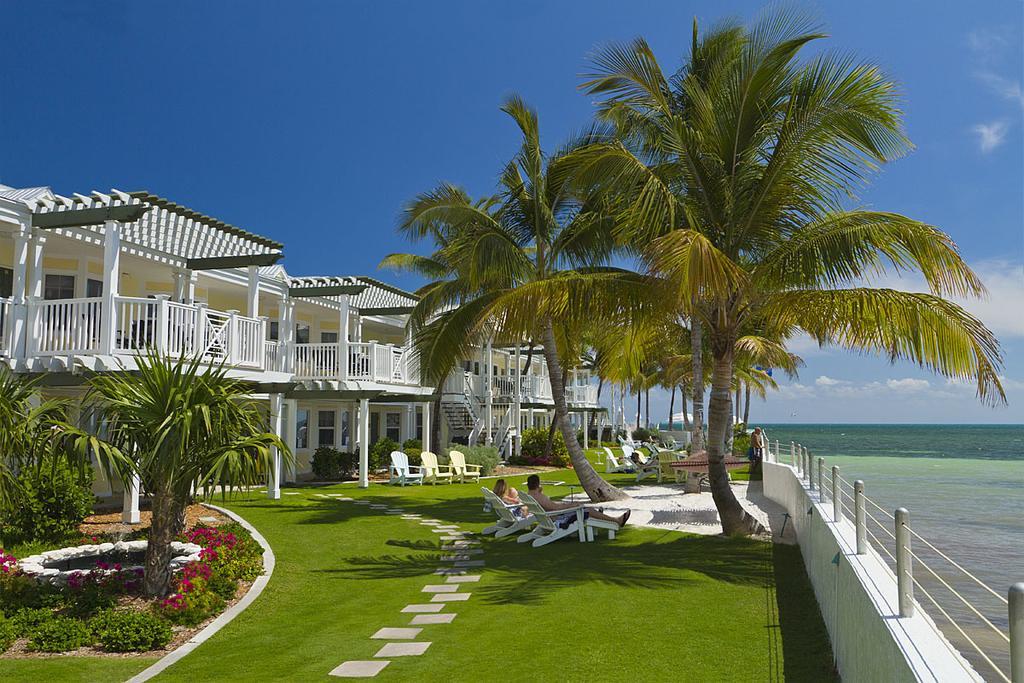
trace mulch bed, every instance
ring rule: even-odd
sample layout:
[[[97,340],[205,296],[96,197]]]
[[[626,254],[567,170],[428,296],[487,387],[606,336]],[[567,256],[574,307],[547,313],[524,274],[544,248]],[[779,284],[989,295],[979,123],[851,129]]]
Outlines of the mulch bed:
[[[121,512],[88,515],[79,527],[79,531],[86,537],[97,536],[111,536],[116,537],[148,529],[151,523],[152,513],[148,510],[141,510],[140,515],[140,524],[127,524],[121,521]],[[190,530],[200,524],[207,526],[219,526],[231,521],[228,517],[216,511],[198,504],[192,504],[186,510],[185,529]],[[216,521],[210,521],[200,522],[200,518],[210,518]]]

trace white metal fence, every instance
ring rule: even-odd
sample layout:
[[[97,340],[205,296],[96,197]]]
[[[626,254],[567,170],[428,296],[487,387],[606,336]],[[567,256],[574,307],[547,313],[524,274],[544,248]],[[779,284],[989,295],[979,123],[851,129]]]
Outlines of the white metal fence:
[[[845,480],[838,466],[828,467],[825,458],[812,456],[806,447],[791,442],[787,454],[776,439],[773,453],[769,442],[769,456],[777,462],[790,464],[821,503],[831,502],[833,520],[850,519],[855,525],[857,553],[876,552],[890,567],[897,577],[900,617],[912,616],[919,602],[949,639],[986,679],[1017,683],[1024,683],[1024,583],[1016,584],[1004,595],[983,581],[943,550],[913,529],[909,511],[904,508],[889,511],[867,496],[865,482]]]

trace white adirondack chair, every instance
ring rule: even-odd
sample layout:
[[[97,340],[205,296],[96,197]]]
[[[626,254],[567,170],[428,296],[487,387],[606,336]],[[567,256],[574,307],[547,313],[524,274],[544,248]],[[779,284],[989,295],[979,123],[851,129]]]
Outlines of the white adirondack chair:
[[[424,482],[433,484],[442,483],[450,483],[453,479],[453,475],[452,468],[448,465],[439,465],[437,457],[434,453],[427,451],[421,452],[421,459]]]
[[[391,465],[389,469],[390,478],[388,483],[401,485],[412,484],[423,484],[423,475],[421,467],[409,465],[408,455],[401,451],[392,451],[390,455]]]
[[[486,535],[492,534],[498,539],[532,527],[537,522],[535,517],[532,513],[524,517],[517,517],[514,510],[522,506],[506,503],[492,491],[485,487],[481,487],[485,499],[498,518],[496,523],[483,529],[482,533]]]
[[[635,471],[635,467],[632,461],[626,461],[620,462],[609,447],[603,447],[606,454],[606,473],[610,474],[615,473],[631,472]]]
[[[453,450],[449,452],[449,458],[454,477],[463,483],[468,479],[475,481],[479,481],[482,473],[482,466],[477,464],[467,464],[465,460],[465,455],[459,451]]]
[[[524,534],[517,538],[517,542],[523,542],[532,541],[533,547],[539,547],[568,536],[576,535],[581,542],[593,541],[595,537],[595,529],[607,529],[609,539],[614,539],[616,533],[620,528],[616,523],[593,519],[584,519],[584,506],[548,512],[529,494],[520,493],[520,498],[537,521],[537,525],[531,532]],[[557,518],[576,512],[576,518],[564,529],[556,522]]]

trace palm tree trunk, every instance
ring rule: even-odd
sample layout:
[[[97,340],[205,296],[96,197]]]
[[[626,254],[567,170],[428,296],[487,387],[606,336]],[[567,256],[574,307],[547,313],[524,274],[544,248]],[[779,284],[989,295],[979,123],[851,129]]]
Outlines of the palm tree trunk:
[[[683,427],[684,431],[691,431],[691,424],[687,408],[687,387],[685,382],[680,385],[680,391]]]
[[[176,499],[173,493],[166,491],[155,492],[152,499],[152,520],[148,535],[148,542],[145,559],[144,592],[148,597],[160,597],[166,595],[171,588],[172,576],[170,565],[172,555],[171,544],[184,529],[186,501]]]
[[[641,420],[642,414],[641,410],[642,390],[639,388],[637,388],[637,399],[636,422],[636,429],[640,429],[641,425]]]
[[[692,398],[693,406],[692,452],[696,453],[705,449],[704,420],[704,385],[703,360],[703,333],[702,324],[698,318],[691,317],[691,351],[693,375],[693,394]]]
[[[555,418],[560,428],[573,466],[582,486],[592,501],[597,502],[628,499],[629,496],[601,478],[586,458],[568,419],[568,411],[562,379],[563,374],[557,353],[552,320],[547,317],[543,322],[543,352],[551,380],[552,391],[555,408]]]
[[[750,403],[751,393],[750,386],[749,382],[745,382],[745,397],[743,415],[743,421],[744,425],[749,425],[749,417]]]
[[[733,371],[732,344],[726,344],[727,350],[723,352],[715,351],[709,407],[709,425],[707,443],[707,452],[711,490],[725,535],[747,535],[764,531],[759,522],[745,511],[736,498],[731,489],[724,460],[727,431],[731,429],[730,421],[731,403],[730,391]]]
[[[650,390],[648,387],[645,391],[645,428],[646,426],[649,430],[651,426],[650,407]]]
[[[674,384],[671,389],[671,393],[669,413],[668,418],[668,431],[674,431],[674,424],[673,420],[674,412],[674,408],[676,389]]]

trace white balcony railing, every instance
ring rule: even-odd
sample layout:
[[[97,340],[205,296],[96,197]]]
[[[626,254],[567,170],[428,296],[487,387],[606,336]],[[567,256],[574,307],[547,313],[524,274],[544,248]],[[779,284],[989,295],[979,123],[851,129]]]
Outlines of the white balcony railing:
[[[11,299],[5,298],[0,298],[0,356],[10,356],[13,346],[13,315],[14,309]]]
[[[102,305],[103,299],[97,298],[68,299],[51,301],[41,301],[30,304],[32,325],[35,331],[31,338],[33,351],[38,355],[94,354],[99,352],[101,339]]]
[[[523,402],[539,402],[550,403],[554,401],[549,376],[539,375],[522,375],[518,379],[520,387],[520,397]],[[596,387],[589,384],[589,375],[573,374],[571,378],[571,383],[566,388],[566,401],[571,404],[596,404]],[[507,375],[499,375],[490,378],[492,400],[501,403],[509,403],[515,398],[516,377]],[[487,394],[487,377],[470,375],[473,394],[483,402]],[[445,389],[445,393],[459,393],[460,388],[452,378],[461,376],[462,372],[456,372],[450,377]]]
[[[414,353],[409,348],[374,342],[350,342],[346,345],[339,343],[301,343],[295,345],[295,379],[328,380],[339,380],[344,379],[406,385],[419,385],[419,365]],[[343,347],[347,347],[348,353],[347,365],[343,374],[338,359]]]

